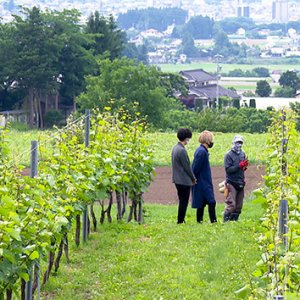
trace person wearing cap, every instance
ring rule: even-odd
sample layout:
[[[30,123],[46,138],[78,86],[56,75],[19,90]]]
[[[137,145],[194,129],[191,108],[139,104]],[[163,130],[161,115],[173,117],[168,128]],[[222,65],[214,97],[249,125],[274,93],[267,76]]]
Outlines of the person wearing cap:
[[[196,219],[199,224],[203,222],[204,209],[207,204],[208,206],[209,217],[212,224],[213,223],[217,222],[216,212],[215,210],[216,204],[213,187],[212,181],[211,170],[209,160],[209,154],[208,149],[213,147],[214,141],[214,137],[212,132],[206,130],[201,132],[199,138],[200,146],[196,150],[194,154],[194,159],[192,165],[192,169],[197,181],[197,182],[192,188],[192,208],[197,208],[196,215]]]
[[[192,133],[189,129],[185,128],[180,128],[177,133],[178,143],[173,147],[172,152],[172,180],[176,187],[179,200],[177,222],[178,224],[185,223],[185,217],[190,195],[191,186],[195,184],[196,179],[192,171],[189,158],[185,147],[189,142],[192,137]]]
[[[226,177],[226,185],[228,189],[228,194],[225,200],[225,206],[223,222],[232,221],[237,221],[241,212],[243,205],[244,194],[245,178],[245,172],[249,164],[246,156],[242,149],[244,141],[243,137],[239,135],[236,135],[233,140],[232,146],[231,150],[226,153],[224,158],[224,162]]]

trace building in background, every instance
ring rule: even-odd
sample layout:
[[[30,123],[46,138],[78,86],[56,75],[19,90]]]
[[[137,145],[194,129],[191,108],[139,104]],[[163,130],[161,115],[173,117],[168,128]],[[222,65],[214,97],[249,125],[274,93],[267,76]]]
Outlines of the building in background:
[[[250,11],[249,0],[237,0],[237,17],[245,17],[249,18],[250,16]]]
[[[272,4],[272,20],[279,23],[284,23],[288,22],[289,18],[288,11],[288,0],[274,0]]]

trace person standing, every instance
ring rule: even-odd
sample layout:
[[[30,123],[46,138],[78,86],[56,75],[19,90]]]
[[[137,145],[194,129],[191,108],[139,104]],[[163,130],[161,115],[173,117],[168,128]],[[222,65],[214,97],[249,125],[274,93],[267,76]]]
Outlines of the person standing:
[[[247,158],[245,154],[242,150],[242,146],[244,141],[243,137],[239,135],[236,135],[233,140],[233,144],[231,150],[226,153],[224,158],[224,162],[226,177],[226,186],[228,189],[228,194],[225,200],[225,207],[223,219],[224,222],[231,221],[237,221],[241,212],[243,205],[244,194],[245,180],[245,172],[249,164]]]
[[[192,171],[189,158],[185,147],[189,142],[192,137],[192,131],[186,128],[180,128],[177,133],[178,143],[173,147],[172,152],[172,180],[176,187],[179,200],[177,222],[178,224],[185,223],[185,217],[190,195],[190,190],[192,185],[195,184],[195,177]]]
[[[200,145],[196,150],[194,154],[194,159],[192,165],[192,169],[194,174],[196,178],[197,183],[193,186],[192,191],[192,208],[197,208],[196,217],[198,224],[203,222],[204,209],[207,204],[211,224],[217,222],[216,211],[215,212],[216,203],[214,195],[212,180],[211,171],[209,160],[209,154],[208,149],[213,147],[214,141],[214,137],[211,131],[204,131],[200,133],[199,139]]]

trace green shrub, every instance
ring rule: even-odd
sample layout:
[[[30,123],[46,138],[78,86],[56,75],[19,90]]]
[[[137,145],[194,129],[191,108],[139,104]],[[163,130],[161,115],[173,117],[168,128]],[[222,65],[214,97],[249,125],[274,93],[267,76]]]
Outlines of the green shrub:
[[[28,125],[28,124],[20,122],[10,122],[8,126],[10,127],[8,128],[18,131],[27,131],[32,130]]]
[[[66,125],[65,124],[65,118],[61,111],[57,110],[49,110],[45,115],[44,119],[45,123],[45,127],[49,128],[53,126],[53,125],[60,126]]]
[[[176,130],[181,127],[188,127],[193,130],[200,131],[207,130],[226,133],[231,132],[238,132],[259,133],[266,132],[271,119],[269,110],[259,110],[252,107],[246,108],[244,107],[239,109],[235,107],[231,107],[223,110],[211,109],[205,109],[199,112],[197,112],[186,110],[170,110],[165,114],[163,124],[163,130]]]
[[[294,95],[294,89],[290,87],[280,87],[275,90],[274,96],[279,97],[293,97]]]

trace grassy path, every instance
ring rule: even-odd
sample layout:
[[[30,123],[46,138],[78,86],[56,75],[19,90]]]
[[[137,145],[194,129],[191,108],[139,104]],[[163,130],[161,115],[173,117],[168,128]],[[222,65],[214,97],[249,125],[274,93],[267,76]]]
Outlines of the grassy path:
[[[42,299],[106,299],[110,300],[149,299],[189,299],[214,300],[239,299],[234,292],[249,282],[248,277],[254,269],[256,263],[259,259],[259,252],[255,240],[256,229],[259,225],[258,220],[261,214],[261,208],[250,202],[246,202],[240,222],[222,224],[220,219],[218,224],[209,224],[207,220],[202,224],[195,224],[195,210],[189,208],[187,214],[187,223],[180,225],[175,224],[177,206],[145,205],[145,225],[129,224],[105,224],[99,227],[98,232],[92,234],[88,243],[77,249],[72,246],[70,264],[62,263],[58,276],[52,277],[42,293]],[[221,220],[223,205],[219,205],[216,209]]]

